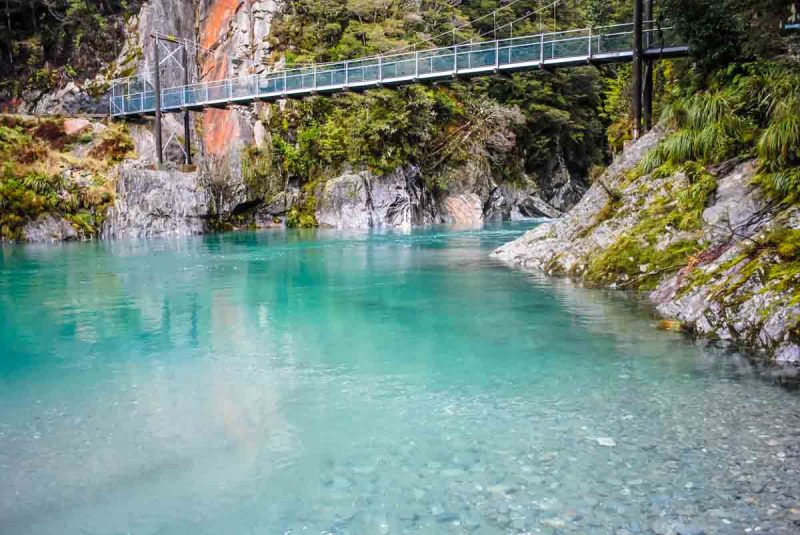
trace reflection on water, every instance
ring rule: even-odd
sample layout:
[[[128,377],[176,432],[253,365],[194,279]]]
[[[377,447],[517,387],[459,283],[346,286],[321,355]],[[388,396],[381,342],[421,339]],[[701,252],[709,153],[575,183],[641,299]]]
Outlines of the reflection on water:
[[[491,249],[519,234],[525,226],[501,226],[478,230],[435,229],[381,234],[332,231],[274,232],[209,236],[196,239],[3,248],[0,252],[0,533],[484,533],[549,532],[600,533],[703,529],[708,533],[794,532],[798,518],[798,397],[751,376],[736,356],[698,347],[676,334],[655,331],[650,318],[629,301],[561,282],[508,270],[486,256]]]

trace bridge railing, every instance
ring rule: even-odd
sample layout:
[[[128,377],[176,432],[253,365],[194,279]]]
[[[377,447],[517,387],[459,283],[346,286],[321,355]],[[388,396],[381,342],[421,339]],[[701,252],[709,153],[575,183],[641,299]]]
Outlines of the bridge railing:
[[[231,102],[279,98],[296,94],[310,94],[348,88],[388,85],[412,81],[501,70],[512,70],[592,58],[600,60],[632,53],[633,24],[620,24],[598,29],[581,29],[473,43],[464,43],[452,46],[286,69],[260,76],[254,75],[163,89],[161,99],[162,109],[168,111],[211,105],[224,105]],[[111,115],[150,113],[155,110],[155,96],[150,84],[141,80],[128,79],[113,85],[110,101]],[[649,28],[644,31],[645,46],[649,49],[677,46],[676,37],[671,28],[661,29]]]

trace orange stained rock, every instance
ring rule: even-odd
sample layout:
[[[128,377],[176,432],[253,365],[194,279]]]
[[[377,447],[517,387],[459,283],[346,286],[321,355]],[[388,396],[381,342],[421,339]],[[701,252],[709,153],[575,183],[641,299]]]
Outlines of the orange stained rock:
[[[205,19],[202,23],[201,32],[201,44],[207,48],[212,48],[228,31],[230,24],[240,7],[244,2],[241,0],[211,0],[209,8]]]
[[[215,156],[222,156],[227,154],[232,140],[236,139],[239,135],[239,126],[235,114],[231,110],[211,109],[206,109],[204,112],[204,144],[207,154]]]
[[[228,74],[230,43],[224,41],[238,11],[248,0],[211,0],[209,8],[205,18],[201,23],[200,34],[200,41],[203,47],[214,50],[214,54],[208,54],[203,60],[202,71],[206,80],[215,80],[224,79]],[[233,112],[227,110],[205,109],[204,114],[204,127],[203,140],[207,155],[221,156],[227,153],[232,140],[239,135],[239,125]]]

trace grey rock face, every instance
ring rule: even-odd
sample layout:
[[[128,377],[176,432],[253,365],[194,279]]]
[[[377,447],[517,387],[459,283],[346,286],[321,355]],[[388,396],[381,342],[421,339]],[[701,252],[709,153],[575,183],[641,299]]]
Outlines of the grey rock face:
[[[668,227],[659,233],[655,248],[663,251],[671,244],[696,238],[705,249],[698,257],[693,273],[701,282],[695,284],[686,269],[665,277],[648,296],[662,316],[679,320],[696,334],[733,342],[762,350],[773,356],[774,362],[782,364],[800,363],[800,343],[793,329],[800,319],[800,306],[787,305],[786,288],[764,276],[771,264],[782,262],[779,258],[762,255],[757,259],[764,267],[752,270],[753,243],[762,242],[777,220],[789,228],[800,228],[800,210],[790,209],[777,213],[768,205],[751,181],[756,169],[753,161],[741,163],[717,178],[717,191],[702,214],[703,226],[699,234],[691,234]],[[581,201],[564,217],[554,222],[541,225],[516,240],[497,249],[493,254],[507,263],[529,269],[566,274],[580,278],[593,258],[632,230],[641,220],[643,209],[669,191],[682,191],[690,185],[682,172],[666,178],[643,177],[629,184],[621,179],[663,136],[653,131],[630,147],[588,191]],[[616,190],[620,197],[612,213],[605,209],[612,200],[607,190]],[[620,277],[620,284],[629,281]]]
[[[449,196],[443,200],[443,207],[446,217],[447,222],[457,225],[473,226],[481,224],[483,220],[483,206],[480,197],[474,193],[466,193],[457,195]]]
[[[537,218],[541,217],[552,218],[557,218],[563,216],[562,212],[546,202],[537,195],[527,195],[517,202],[515,206],[512,206],[511,219],[516,220],[528,218]]]
[[[529,269],[543,270],[552,262],[556,263],[559,271],[569,273],[580,271],[580,261],[592,251],[606,246],[634,226],[635,222],[633,218],[619,220],[597,221],[598,215],[610,200],[609,196],[602,184],[598,182],[592,185],[580,201],[562,219],[541,225],[528,232],[516,240],[500,247],[493,254],[498,258],[510,264]],[[635,166],[644,155],[661,141],[664,135],[656,130],[644,136],[611,164],[601,180],[608,180],[618,176]],[[586,229],[592,229],[593,232],[581,237]]]
[[[517,220],[543,217],[558,218],[564,214],[542,199],[537,185],[532,183],[527,187],[505,185],[493,187],[490,176],[480,175],[482,171],[472,166],[459,170],[451,190],[435,194],[429,190],[416,167],[407,166],[384,176],[376,176],[366,171],[346,173],[326,181],[317,192],[317,219],[320,225],[337,228],[366,228],[399,227],[445,223],[472,226],[478,225],[487,220]]]
[[[719,180],[717,189],[715,202],[704,210],[703,219],[707,227],[707,236],[710,242],[717,244],[722,243],[734,237],[741,238],[753,236],[765,219],[760,214],[765,204],[760,191],[751,183],[756,167],[754,162],[748,162],[735,168],[733,172]]]
[[[102,230],[102,238],[133,238],[163,236],[183,236],[203,233],[206,229],[206,220],[210,200],[208,192],[199,185],[197,173],[182,173],[174,171],[156,171],[131,167],[125,167],[120,170],[117,186],[117,200],[110,212]]]
[[[317,219],[320,226],[338,228],[370,228],[376,223],[375,214],[372,208],[369,176],[366,172],[357,174],[346,174],[327,181],[318,197],[318,206]]]
[[[317,193],[317,221],[322,226],[337,228],[366,228],[409,227],[413,225],[440,223],[444,221],[431,194],[425,191],[418,170],[414,167],[410,166],[395,171],[383,177],[376,177],[368,172],[350,173],[328,180]]]
[[[31,243],[52,243],[77,239],[80,237],[71,224],[67,220],[51,215],[47,215],[41,217],[36,220],[29,223],[24,227],[23,232],[27,241]]]
[[[66,86],[54,92],[41,95],[26,95],[25,100],[34,103],[28,108],[29,113],[38,114],[74,115],[81,113],[107,113],[107,106],[103,99],[90,96],[79,86],[74,82],[69,82]]]

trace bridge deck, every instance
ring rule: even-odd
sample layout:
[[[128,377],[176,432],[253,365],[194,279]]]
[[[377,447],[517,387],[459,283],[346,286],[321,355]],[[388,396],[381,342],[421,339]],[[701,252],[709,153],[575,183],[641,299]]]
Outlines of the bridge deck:
[[[339,92],[499,73],[573,66],[591,63],[629,62],[632,58],[633,24],[622,24],[595,30],[587,29],[542,34],[415,51],[407,53],[373,57],[280,70],[266,75],[242,77],[163,89],[161,97],[162,111],[169,112],[216,107]],[[148,82],[139,77],[114,82],[110,98],[111,116],[124,116],[155,113],[155,94]],[[644,29],[645,57],[672,57],[685,55],[689,49],[676,42],[674,33],[668,29]]]

